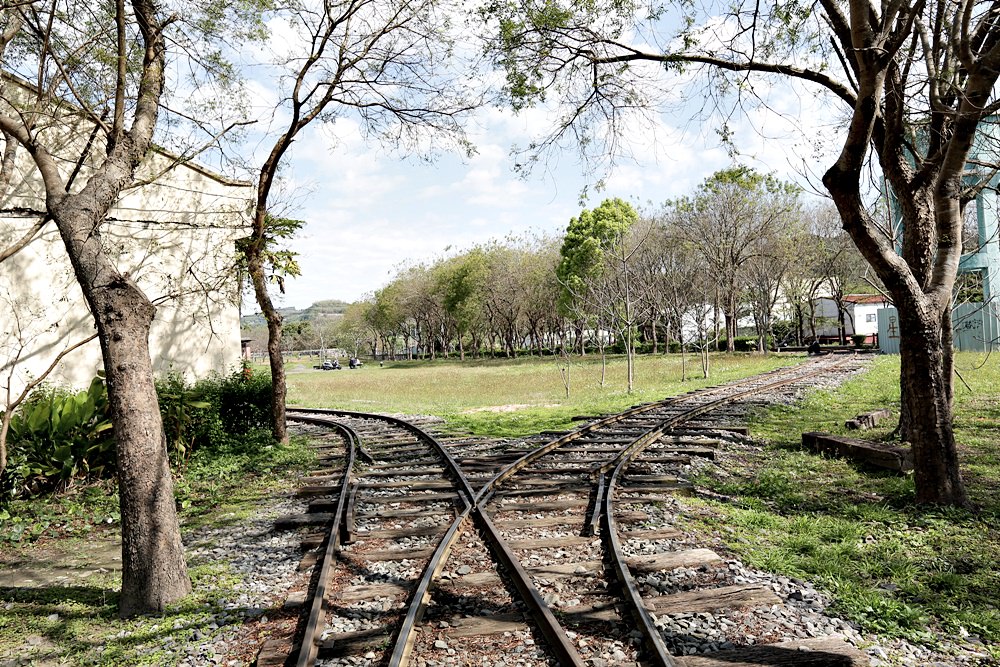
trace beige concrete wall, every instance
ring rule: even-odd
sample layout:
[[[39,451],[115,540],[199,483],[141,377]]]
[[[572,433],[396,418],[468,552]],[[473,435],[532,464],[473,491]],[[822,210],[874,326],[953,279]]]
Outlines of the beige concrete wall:
[[[154,367],[159,374],[174,370],[196,378],[235,367],[241,358],[236,279],[233,272],[236,239],[245,236],[245,214],[254,191],[249,185],[220,178],[199,167],[180,163],[164,152],[154,152],[142,167],[139,175],[154,182],[128,190],[111,213],[111,220],[102,230],[102,241],[121,271],[133,277],[157,307],[150,340]],[[30,378],[40,375],[60,351],[94,333],[93,320],[80,292],[57,230],[51,222],[27,248],[0,264],[0,406],[6,405],[6,384],[16,394]],[[0,201],[0,248],[6,247],[36,221],[43,210],[40,184],[21,150],[18,173],[7,196]],[[102,365],[99,344],[95,341],[67,355],[49,381],[79,387],[87,385]]]

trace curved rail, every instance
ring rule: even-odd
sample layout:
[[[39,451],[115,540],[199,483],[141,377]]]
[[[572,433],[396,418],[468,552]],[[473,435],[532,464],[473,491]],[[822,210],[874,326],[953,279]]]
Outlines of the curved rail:
[[[339,549],[346,502],[348,497],[347,491],[355,460],[355,452],[358,447],[359,439],[356,432],[348,426],[327,420],[308,420],[312,423],[334,428],[342,432],[348,444],[348,453],[338,501],[318,566],[317,580],[309,613],[296,661],[296,667],[309,667],[315,663],[318,650],[317,636],[320,631],[320,623],[325,611],[326,589],[334,565],[336,554]]]
[[[602,540],[610,559],[610,565],[618,580],[628,604],[629,611],[637,623],[648,649],[652,651],[658,665],[665,667],[675,667],[676,663],[671,656],[650,614],[646,608],[623,554],[613,513],[613,496],[616,483],[635,456],[670,430],[721,405],[749,395],[782,387],[817,375],[826,370],[845,364],[851,357],[847,357],[840,361],[824,366],[820,369],[736,392],[694,407],[664,421],[638,438],[610,461],[595,468],[595,473],[603,476],[612,471],[600,492],[594,509],[601,512]]]
[[[844,363],[852,357],[844,357],[832,365],[819,360],[808,366],[822,365],[821,369],[798,373],[761,385],[761,375],[735,383],[696,391],[685,395],[634,406],[620,413],[601,418],[563,435],[508,464],[476,492],[448,450],[436,438],[417,426],[397,417],[355,411],[295,408],[293,412],[341,416],[385,421],[405,429],[432,445],[442,456],[456,481],[464,489],[459,492],[462,508],[435,550],[411,599],[402,625],[398,632],[389,665],[395,667],[405,665],[412,651],[416,628],[429,602],[431,585],[440,574],[465,522],[471,518],[503,566],[547,641],[550,649],[561,665],[583,666],[584,662],[512,551],[496,529],[484,509],[501,485],[533,462],[568,443],[599,429],[641,414],[699,397],[725,392],[726,396],[691,407],[647,430],[609,461],[595,466],[592,472],[601,482],[590,523],[594,528],[600,520],[606,550],[610,556],[610,565],[622,587],[629,609],[655,658],[655,663],[667,667],[676,665],[642,600],[622,553],[612,509],[614,485],[633,458],[658,439],[668,430],[740,397],[790,384]],[[764,375],[784,375],[790,370],[803,370],[802,366],[774,370]],[[307,648],[304,640],[298,666],[312,664],[301,659]],[[311,421],[309,417],[288,416],[290,420]],[[753,385],[744,390],[732,392],[744,384]],[[317,419],[327,425],[338,422]],[[342,510],[344,492],[337,510]]]

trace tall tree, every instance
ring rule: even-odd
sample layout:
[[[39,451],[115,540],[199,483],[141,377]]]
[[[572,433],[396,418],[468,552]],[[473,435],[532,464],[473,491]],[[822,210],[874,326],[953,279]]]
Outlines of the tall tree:
[[[862,0],[823,0],[811,6],[793,0],[739,1],[728,5],[664,2],[497,0],[483,10],[499,24],[493,43],[495,55],[508,74],[506,92],[517,107],[557,97],[566,110],[553,134],[535,144],[550,147],[566,136],[584,137],[586,149],[612,153],[633,109],[650,110],[667,101],[662,78],[681,71],[689,78],[696,72],[722,85],[721,91],[752,102],[757,81],[783,82],[829,104],[834,115],[845,120],[833,145],[838,154],[822,176],[840,214],[843,226],[889,292],[899,313],[903,412],[910,414],[917,502],[968,505],[953,431],[953,365],[951,299],[962,249],[961,232],[963,207],[990,180],[996,153],[976,138],[982,124],[993,125],[1000,105],[994,92],[1000,72],[1000,28],[994,4],[983,0],[921,0],[888,4]],[[893,192],[903,229],[900,248],[867,197],[871,169],[875,168]]]
[[[283,93],[279,102],[286,124],[274,136],[273,143],[258,172],[256,201],[252,215],[252,233],[244,247],[247,265],[255,296],[268,325],[268,348],[272,381],[272,427],[275,440],[286,440],[285,400],[286,388],[281,348],[282,318],[273,303],[266,285],[265,254],[271,199],[278,172],[295,140],[314,122],[350,116],[358,122],[365,136],[380,137],[396,149],[428,152],[428,147],[450,144],[467,148],[459,119],[475,105],[458,76],[449,69],[449,55],[455,37],[446,0],[328,0],[315,7],[294,2],[278,3],[271,20],[296,37],[284,40],[278,61],[271,64]]]
[[[748,288],[748,294],[757,333],[757,350],[765,353],[774,339],[774,316],[777,304],[783,296],[782,290],[786,277],[800,260],[800,250],[806,241],[806,232],[797,206],[788,211],[784,224],[777,225],[766,234],[755,239],[756,247],[745,271]]]
[[[745,293],[749,285],[748,272],[754,262],[764,262],[764,255],[771,252],[770,240],[778,238],[791,222],[790,216],[798,209],[797,188],[768,175],[761,174],[748,167],[735,167],[714,173],[702,183],[694,196],[680,199],[673,204],[681,221],[679,231],[687,241],[699,249],[717,282],[720,304],[725,319],[728,351],[733,353]]]
[[[129,275],[120,270],[101,238],[109,211],[125,188],[134,182],[136,170],[151,146],[165,84],[167,19],[153,0],[133,0],[130,5],[121,2],[63,6],[38,3],[19,3],[2,8],[4,63],[34,71],[36,79],[29,85],[7,77],[3,82],[0,127],[8,143],[15,142],[26,150],[43,184],[47,216],[57,227],[78,282],[95,320],[103,356],[117,451],[117,467],[122,525],[122,588],[119,610],[123,616],[159,611],[190,591],[148,346],[149,330],[156,308]],[[69,158],[79,166],[74,171],[63,168],[68,151],[79,151]],[[86,140],[95,125],[105,141],[94,143]],[[107,105],[109,114],[98,111]]]
[[[483,308],[482,303],[484,284],[488,275],[486,255],[479,247],[467,253],[449,259],[443,262],[438,277],[437,289],[441,292],[444,309],[452,321],[461,360],[465,359],[465,346],[464,341],[466,334],[473,333],[473,340],[480,338],[475,334],[481,325]]]
[[[634,345],[633,336],[635,302],[633,292],[635,284],[631,277],[636,268],[630,263],[648,236],[650,227],[644,224],[638,235],[630,235],[631,231],[639,221],[639,215],[630,204],[618,198],[604,200],[596,209],[583,211],[569,222],[561,250],[561,260],[557,268],[557,274],[569,302],[576,304],[576,308],[609,325],[616,325],[626,349],[628,370],[627,379],[628,392],[632,392],[634,379]]]

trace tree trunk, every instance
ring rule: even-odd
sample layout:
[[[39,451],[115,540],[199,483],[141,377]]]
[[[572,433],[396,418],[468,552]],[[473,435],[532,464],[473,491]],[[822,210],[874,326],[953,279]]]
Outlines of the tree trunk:
[[[968,506],[969,502],[962,482],[953,427],[951,368],[952,361],[950,312],[946,312],[940,321],[921,322],[914,314],[916,307],[902,307],[898,309],[900,320],[901,392],[905,411],[908,415],[907,429],[913,451],[917,502],[922,503]]]
[[[686,371],[686,355],[685,344],[682,333],[678,339],[680,344],[681,362],[681,382],[687,382]]]
[[[795,307],[796,319],[796,345],[803,345],[804,333],[803,311],[801,303],[796,303]]]
[[[90,218],[94,209],[75,198],[67,198],[53,209],[53,214],[87,303],[95,317],[101,345],[107,382],[109,405],[115,435],[120,509],[122,525],[122,588],[118,611],[122,617],[159,612],[191,591],[176,512],[172,481],[148,346],[149,329],[156,309],[133,281],[117,272],[103,251],[100,236]],[[78,198],[92,194],[88,187]]]
[[[105,362],[109,404],[116,439],[120,510],[122,523],[122,587],[118,613],[123,617],[162,611],[171,603],[188,594],[191,590],[181,541],[172,481],[148,347],[148,333],[155,309],[135,285],[124,281],[95,289],[93,299]]]
[[[837,300],[838,322],[838,336],[840,345],[846,345],[846,326],[844,315],[844,308],[841,302]]]
[[[277,442],[287,442],[288,438],[287,432],[285,403],[286,395],[286,380],[281,349],[283,317],[274,306],[266,287],[266,281],[262,253],[262,244],[255,241],[247,245],[246,252],[248,271],[254,290],[257,302],[267,323],[268,333],[268,353],[271,376],[271,417],[272,435]]]
[[[735,314],[732,314],[728,308],[724,313],[725,325],[727,339],[726,350],[729,354],[735,352],[735,335],[734,333],[736,329]]]

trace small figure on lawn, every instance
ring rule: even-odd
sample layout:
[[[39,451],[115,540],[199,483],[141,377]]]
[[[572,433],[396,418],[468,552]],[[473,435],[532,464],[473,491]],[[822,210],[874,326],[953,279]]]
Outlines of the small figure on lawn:
[[[820,344],[818,339],[814,339],[808,346],[808,355],[817,355],[817,356],[822,354]]]

